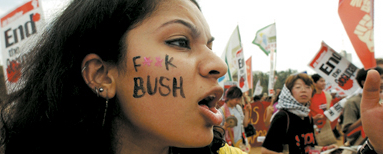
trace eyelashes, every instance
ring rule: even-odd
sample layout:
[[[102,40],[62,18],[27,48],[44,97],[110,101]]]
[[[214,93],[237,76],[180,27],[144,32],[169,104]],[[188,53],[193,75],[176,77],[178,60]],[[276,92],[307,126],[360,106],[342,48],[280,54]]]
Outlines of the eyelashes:
[[[174,39],[165,41],[166,44],[170,46],[173,46],[181,48],[190,49],[191,49],[190,46],[190,41],[186,38],[178,38]]]

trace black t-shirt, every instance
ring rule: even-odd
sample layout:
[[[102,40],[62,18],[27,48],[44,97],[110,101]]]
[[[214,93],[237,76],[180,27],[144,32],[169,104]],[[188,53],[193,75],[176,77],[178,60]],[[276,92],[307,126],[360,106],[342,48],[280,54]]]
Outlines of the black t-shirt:
[[[310,117],[306,117],[302,120],[301,118],[294,114],[287,111],[278,111],[274,117],[262,146],[269,150],[277,152],[283,152],[283,144],[288,144],[289,149],[289,153],[294,154],[308,154],[311,147],[313,147],[317,144],[314,135],[314,131],[312,121]],[[287,123],[289,119],[289,125]],[[286,132],[287,129],[287,134]]]

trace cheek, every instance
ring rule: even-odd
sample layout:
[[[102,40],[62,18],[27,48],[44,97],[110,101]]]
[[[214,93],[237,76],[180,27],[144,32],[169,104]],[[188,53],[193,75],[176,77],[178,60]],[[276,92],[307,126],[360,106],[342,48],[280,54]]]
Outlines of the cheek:
[[[292,92],[293,97],[296,98],[297,98],[299,91],[293,89]]]

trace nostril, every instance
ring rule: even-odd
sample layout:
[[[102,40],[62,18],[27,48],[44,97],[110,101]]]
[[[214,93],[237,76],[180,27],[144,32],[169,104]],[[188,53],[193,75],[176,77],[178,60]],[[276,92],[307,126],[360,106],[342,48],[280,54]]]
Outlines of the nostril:
[[[212,70],[208,73],[211,75],[220,74],[220,72],[215,70]]]

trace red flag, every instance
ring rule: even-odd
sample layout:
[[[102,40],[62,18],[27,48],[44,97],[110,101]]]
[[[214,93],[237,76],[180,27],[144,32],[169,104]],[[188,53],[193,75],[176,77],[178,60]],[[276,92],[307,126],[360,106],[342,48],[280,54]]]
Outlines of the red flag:
[[[346,31],[357,54],[359,58],[364,66],[364,69],[368,69],[376,67],[376,63],[374,55],[374,28],[373,26],[374,0],[339,0],[339,5],[338,12],[341,20]]]

